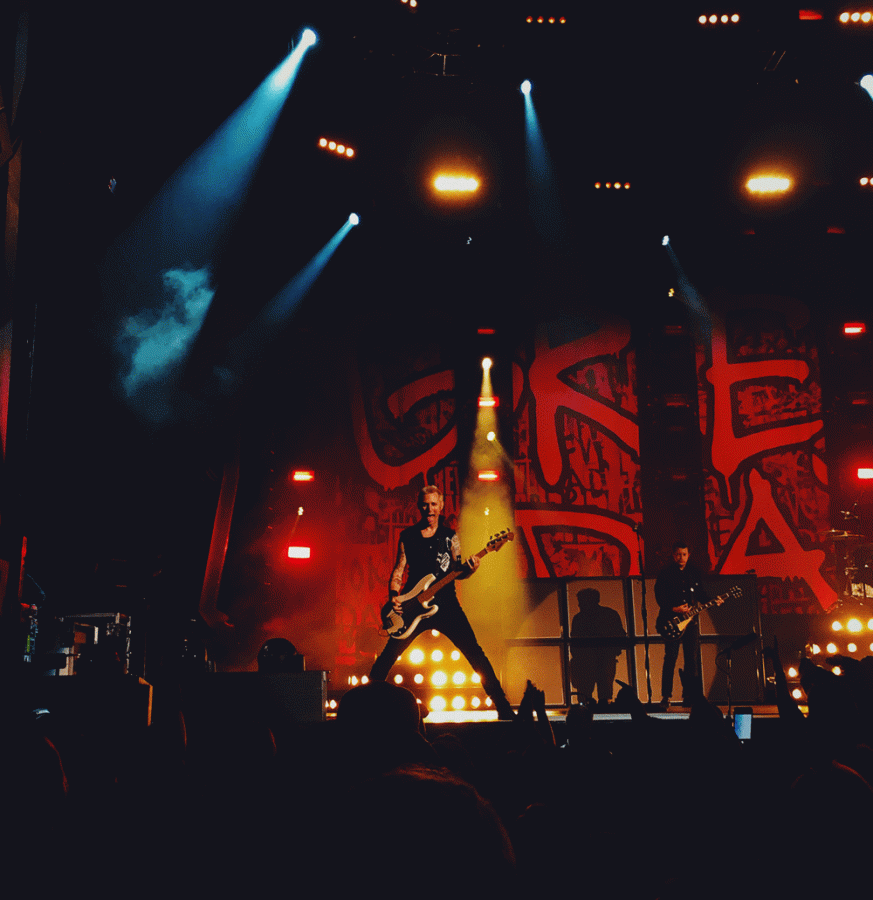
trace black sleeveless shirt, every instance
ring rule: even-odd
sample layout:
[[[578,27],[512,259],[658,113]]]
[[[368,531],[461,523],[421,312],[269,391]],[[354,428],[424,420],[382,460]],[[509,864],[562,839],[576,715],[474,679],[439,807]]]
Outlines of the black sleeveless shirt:
[[[406,529],[399,536],[404,549],[409,573],[402,593],[412,588],[424,577],[429,574],[435,574],[438,579],[453,569],[456,564],[452,551],[452,543],[456,533],[441,522],[432,537],[422,537],[420,525],[416,525]],[[441,599],[456,598],[454,580],[436,595]]]

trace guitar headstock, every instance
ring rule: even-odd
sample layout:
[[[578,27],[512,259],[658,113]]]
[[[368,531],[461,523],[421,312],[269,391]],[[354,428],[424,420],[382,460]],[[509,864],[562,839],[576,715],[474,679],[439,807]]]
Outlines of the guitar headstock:
[[[507,542],[514,540],[514,533],[509,529],[504,529],[504,530],[492,536],[487,545],[488,551],[495,551],[500,549]]]

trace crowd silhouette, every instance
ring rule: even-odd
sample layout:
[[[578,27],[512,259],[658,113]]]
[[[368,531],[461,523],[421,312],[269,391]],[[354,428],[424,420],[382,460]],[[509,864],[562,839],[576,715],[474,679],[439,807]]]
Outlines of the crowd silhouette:
[[[3,710],[4,883],[47,898],[77,887],[91,895],[153,896],[167,892],[216,897],[366,896],[369,888],[425,897],[611,896],[655,900],[686,898],[859,896],[869,883],[865,852],[873,838],[873,659],[839,659],[842,675],[803,660],[800,677],[809,700],[806,717],[790,696],[776,645],[766,651],[775,676],[780,721],[748,742],[739,741],[722,712],[690,684],[691,717],[677,721],[649,715],[632,690],[622,686],[611,708],[628,713],[632,722],[595,721],[593,705],[573,705],[558,729],[547,718],[544,694],[529,681],[514,721],[491,725],[487,741],[473,732],[432,734],[411,691],[389,683],[372,683],[349,690],[341,700],[336,720],[313,726],[296,725],[269,704],[232,704],[219,708],[192,708],[181,685],[156,689],[153,725],[139,730],[110,716],[57,720],[51,711],[34,710],[30,683],[7,678]]]

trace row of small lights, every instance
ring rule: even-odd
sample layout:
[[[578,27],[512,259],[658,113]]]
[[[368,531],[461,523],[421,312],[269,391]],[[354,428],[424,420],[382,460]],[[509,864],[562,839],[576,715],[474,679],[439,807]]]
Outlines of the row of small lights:
[[[337,154],[351,159],[355,154],[354,149],[332,140],[323,137],[319,139],[318,145],[323,149],[326,149]]]
[[[545,17],[541,16],[537,17],[528,16],[525,21],[529,24],[535,23],[540,24],[546,23],[551,24],[566,24],[566,17]]]
[[[708,16],[704,15],[699,16],[698,21],[701,25],[721,23],[723,24],[732,23],[738,23],[740,19],[739,13],[730,15],[725,14],[719,15],[712,14]]]
[[[410,8],[414,8],[418,6],[417,0],[401,0],[402,3],[409,6]]]
[[[618,182],[606,182],[608,183],[595,182],[594,186],[596,190],[604,187],[608,189],[612,188],[619,189],[630,189],[631,185],[629,182],[622,183]]]
[[[861,22],[868,25],[873,19],[873,12],[869,11],[856,11],[854,12],[843,12],[839,17],[839,21],[844,24],[851,22],[856,23]]]
[[[864,176],[866,177],[860,177],[859,182],[861,186],[868,186],[873,187],[873,178]]]

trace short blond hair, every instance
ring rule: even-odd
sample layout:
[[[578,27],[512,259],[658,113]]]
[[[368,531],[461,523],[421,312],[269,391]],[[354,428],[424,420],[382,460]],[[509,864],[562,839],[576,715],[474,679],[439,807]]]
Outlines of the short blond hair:
[[[433,494],[437,494],[441,500],[444,500],[444,495],[436,485],[425,485],[420,491],[418,497],[418,502],[421,502],[426,495]]]

